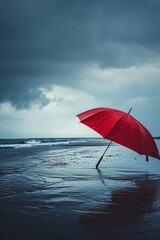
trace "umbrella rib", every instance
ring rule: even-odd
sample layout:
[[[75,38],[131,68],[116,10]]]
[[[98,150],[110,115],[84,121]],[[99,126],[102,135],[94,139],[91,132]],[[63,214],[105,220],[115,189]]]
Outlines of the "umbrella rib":
[[[140,136],[141,136],[140,132],[139,127],[140,128],[142,129],[144,138],[146,139],[146,135],[144,131],[144,129],[138,121],[136,121],[136,125],[137,124],[139,128],[138,129],[139,135]],[[146,153],[145,153],[147,157],[148,153],[148,145],[148,144],[147,144]],[[142,144],[141,137],[140,138],[141,150],[142,152]],[[147,143],[148,143],[148,141],[146,141]]]
[[[140,131],[139,126],[143,131],[143,133],[144,133],[144,130],[138,122],[136,120],[137,127],[138,125],[138,130],[140,142],[140,148],[142,152],[142,143]],[[145,138],[145,134],[142,134],[144,135]]]
[[[99,112],[94,113],[94,112],[88,116],[85,117],[81,120],[80,121],[82,124],[84,120],[89,119],[93,116],[97,115],[98,114],[106,111],[106,109],[105,108],[101,108],[101,111]],[[78,114],[77,117],[80,117],[78,116],[82,114]]]
[[[126,113],[118,119],[114,125],[105,138],[106,138],[110,135],[114,128],[120,120],[128,114],[130,113]],[[139,127],[143,130],[143,134],[144,132],[144,130],[142,126],[140,126],[142,125],[137,122],[139,121],[136,121],[136,123],[138,126]],[[140,145],[141,145],[140,149],[142,150],[142,146],[141,137],[140,138]],[[140,132],[138,127],[139,136],[140,136]],[[146,154],[147,156],[148,149],[147,150]],[[145,133],[144,136],[145,138]],[[148,148],[148,144],[147,147]]]
[[[129,113],[126,113],[118,119],[108,133],[105,138],[107,139],[110,134],[114,128],[121,119]]]
[[[136,119],[136,124],[140,127],[138,128],[139,132],[140,137],[141,136],[139,128],[142,129],[143,133],[143,137],[145,138],[146,142],[146,149],[145,153],[142,153],[142,155],[146,155],[146,161],[148,161],[148,156],[152,156],[153,158],[153,155],[150,155],[148,141],[148,135],[146,136],[145,132],[146,130],[151,137],[152,137],[151,133],[137,120]],[[141,153],[142,151],[142,140],[141,142]],[[158,149],[154,141],[154,144],[157,149],[158,152]],[[159,156],[159,151],[158,154]]]

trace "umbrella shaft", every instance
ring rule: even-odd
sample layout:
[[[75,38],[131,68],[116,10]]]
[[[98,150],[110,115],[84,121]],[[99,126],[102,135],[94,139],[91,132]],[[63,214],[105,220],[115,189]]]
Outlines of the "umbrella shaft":
[[[102,155],[99,160],[96,166],[97,169],[98,167],[98,166],[103,158],[106,152],[110,146],[112,142],[111,140],[110,142]]]

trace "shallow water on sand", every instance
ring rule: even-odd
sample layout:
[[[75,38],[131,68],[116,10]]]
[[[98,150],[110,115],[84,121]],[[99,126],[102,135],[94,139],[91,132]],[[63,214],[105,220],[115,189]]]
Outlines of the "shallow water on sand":
[[[114,240],[119,239],[137,239],[158,240],[160,236],[160,161],[150,158],[149,162],[144,161],[146,159],[131,151],[118,145],[111,146],[100,165],[99,170],[95,168],[96,163],[106,147],[102,146],[80,146],[60,148],[50,147],[44,150],[37,148],[27,153],[30,150],[14,149],[8,149],[7,153],[1,150],[0,171],[1,176],[0,181],[1,194],[0,199],[0,213],[1,217],[0,234],[2,240],[18,239],[44,239],[48,240],[53,239],[78,239],[97,240],[110,239]]]

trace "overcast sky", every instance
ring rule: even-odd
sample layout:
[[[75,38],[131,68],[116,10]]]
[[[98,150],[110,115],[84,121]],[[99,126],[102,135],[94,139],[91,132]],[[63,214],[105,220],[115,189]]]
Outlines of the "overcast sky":
[[[21,137],[51,137],[98,136],[81,124],[75,115],[83,111],[96,107],[111,107],[126,111],[133,107],[131,114],[146,126],[153,136],[160,136],[160,13],[160,0],[154,0],[29,0],[0,0],[0,138]]]

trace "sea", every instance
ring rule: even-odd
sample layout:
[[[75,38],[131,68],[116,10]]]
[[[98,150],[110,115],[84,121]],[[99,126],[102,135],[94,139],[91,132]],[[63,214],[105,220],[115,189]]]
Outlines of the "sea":
[[[104,240],[160,240],[160,161],[149,156],[149,162],[146,162],[146,158],[118,144],[112,143],[103,158],[97,170],[96,165],[110,141],[99,138],[26,138],[22,139],[0,139],[0,236],[0,240],[33,240],[59,240],[63,239]],[[156,143],[160,152],[160,140],[156,139]]]

